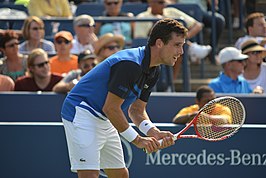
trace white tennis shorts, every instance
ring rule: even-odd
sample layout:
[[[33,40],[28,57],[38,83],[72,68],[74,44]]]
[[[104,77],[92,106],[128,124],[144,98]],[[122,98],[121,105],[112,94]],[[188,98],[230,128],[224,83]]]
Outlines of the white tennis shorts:
[[[90,170],[111,169],[124,168],[125,166],[124,160],[123,151],[120,138],[118,132],[114,127],[109,120],[105,121],[98,118],[93,115],[87,110],[77,106],[76,109],[76,113],[73,122],[62,119],[64,125],[67,142],[70,161],[71,167],[71,171],[76,172],[79,170]]]

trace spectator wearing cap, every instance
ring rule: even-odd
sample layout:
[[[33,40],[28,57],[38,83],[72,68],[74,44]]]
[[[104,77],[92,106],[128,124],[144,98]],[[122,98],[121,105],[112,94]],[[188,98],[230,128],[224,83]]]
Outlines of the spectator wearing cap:
[[[251,87],[250,86],[246,80],[241,76],[239,75],[243,73],[244,67],[244,61],[249,57],[246,55],[241,53],[241,51],[234,47],[224,47],[220,52],[218,56],[221,64],[223,68],[223,70],[218,77],[212,80],[209,84],[210,87],[217,93],[251,93],[252,91]]]
[[[96,55],[92,53],[89,52],[91,51],[86,51],[82,53],[78,56],[78,63],[79,69],[70,71],[61,81],[54,86],[53,91],[59,93],[66,93],[70,91],[81,78],[84,75],[88,72],[94,67],[96,66]]]
[[[75,34],[76,34],[73,41],[73,46],[71,50],[72,55],[73,54],[77,54],[77,55],[86,50],[90,50],[92,53],[94,50],[94,44],[98,39],[95,33],[94,34],[95,26],[95,22],[93,18],[91,16],[83,14],[84,15],[82,15],[75,17],[73,22]]]
[[[101,62],[111,55],[117,52],[118,51],[122,50],[125,44],[125,41],[123,36],[121,35],[115,35],[111,33],[107,33],[105,34],[99,38],[99,39],[95,44],[95,50],[94,52],[97,56],[97,62],[99,63]]]
[[[249,39],[243,43],[241,47],[242,51],[242,53],[248,55],[248,58],[245,63],[244,71],[243,76],[247,81],[250,85],[252,89],[259,88],[260,85],[265,92],[266,90],[266,64],[262,61],[264,60],[262,59],[266,57],[266,49],[260,45],[258,43],[256,39]]]
[[[62,76],[54,73],[51,73],[50,68],[47,52],[40,48],[36,48],[38,49],[35,49],[29,54],[27,63],[28,69],[28,73],[29,75],[18,78],[15,83],[15,91],[51,91],[55,84],[59,82],[62,78]]]
[[[58,54],[50,58],[51,70],[51,72],[53,72],[61,74],[68,73],[69,71],[78,69],[78,57],[75,55],[71,54],[71,52],[70,51],[73,45],[72,43],[73,39],[73,37],[71,33],[67,31],[61,31],[57,33],[56,33],[54,37],[54,41],[56,50]]]

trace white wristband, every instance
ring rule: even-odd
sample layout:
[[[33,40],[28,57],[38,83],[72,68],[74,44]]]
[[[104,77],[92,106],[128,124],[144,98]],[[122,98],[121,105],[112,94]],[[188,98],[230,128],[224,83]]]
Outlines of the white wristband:
[[[127,141],[132,142],[138,135],[138,134],[132,126],[129,126],[126,130],[120,133],[120,135],[122,135]]]
[[[139,128],[139,129],[143,134],[147,135],[147,133],[151,128],[156,127],[150,120],[144,120],[140,123]]]

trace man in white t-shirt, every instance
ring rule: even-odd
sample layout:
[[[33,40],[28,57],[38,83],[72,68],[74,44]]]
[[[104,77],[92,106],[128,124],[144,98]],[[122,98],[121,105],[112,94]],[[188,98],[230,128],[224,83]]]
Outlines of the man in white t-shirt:
[[[73,24],[74,26],[75,34],[73,42],[73,46],[71,50],[71,54],[75,54],[77,55],[87,50],[90,50],[92,53],[94,50],[94,44],[98,39],[95,33],[94,32],[95,22],[93,18],[91,16],[83,14],[84,15],[77,16],[74,20]]]
[[[241,37],[236,41],[235,46],[236,48],[241,49],[241,45],[247,40],[251,38],[255,38],[259,44],[264,46],[265,47],[266,47],[265,42],[266,44],[266,25],[265,18],[263,13],[255,12],[246,17],[245,26],[247,34],[245,36]]]
[[[262,87],[265,92],[266,90],[266,63],[263,62],[263,59],[266,55],[266,49],[257,43],[256,39],[249,39],[243,43],[241,47],[242,51],[242,53],[248,55],[248,59],[246,59],[243,76],[247,81],[252,89],[253,90],[258,86]]]

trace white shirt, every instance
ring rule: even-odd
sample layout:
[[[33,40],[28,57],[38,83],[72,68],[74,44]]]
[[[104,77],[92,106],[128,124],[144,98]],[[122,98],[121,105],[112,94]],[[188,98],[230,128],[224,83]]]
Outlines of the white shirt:
[[[94,46],[93,48],[92,44],[88,43],[90,44],[83,45],[80,43],[79,42],[76,36],[75,35],[73,42],[73,47],[72,47],[70,52],[72,53],[70,54],[75,54],[77,55],[87,50],[91,50],[89,51],[94,52]]]
[[[264,90],[265,92],[266,90],[266,63],[262,63],[261,68],[261,70],[257,78],[255,79],[250,80],[246,79],[252,89],[252,90],[257,86],[261,86]]]
[[[261,43],[264,38],[265,37],[254,37],[247,35],[244,36],[239,38],[238,39],[235,44],[235,47],[241,50],[241,45],[246,41],[249,39],[256,39],[259,44]],[[265,48],[266,46],[266,45],[264,46]]]

